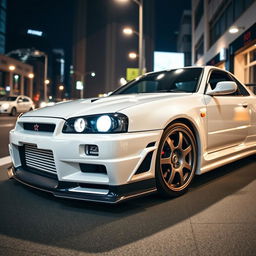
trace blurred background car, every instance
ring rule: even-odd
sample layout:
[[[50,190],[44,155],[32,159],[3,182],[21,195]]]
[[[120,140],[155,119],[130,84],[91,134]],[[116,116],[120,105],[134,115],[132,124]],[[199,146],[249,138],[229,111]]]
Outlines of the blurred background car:
[[[33,101],[28,97],[26,96],[21,95],[17,96],[8,96],[0,97],[0,113],[4,113],[8,114],[12,116],[16,116],[18,112],[19,113],[27,112],[32,110],[35,108],[34,105]]]

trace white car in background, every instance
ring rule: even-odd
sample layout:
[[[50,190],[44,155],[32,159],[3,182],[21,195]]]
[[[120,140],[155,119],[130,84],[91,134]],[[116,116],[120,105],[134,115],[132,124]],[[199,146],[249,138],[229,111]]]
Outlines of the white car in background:
[[[32,100],[30,98],[26,96],[21,95],[19,96],[5,96],[0,98],[0,113],[4,113],[9,114],[12,116],[16,116],[18,114],[16,113],[21,113],[30,111],[34,109],[34,104]]]
[[[10,139],[9,150],[13,165],[8,171],[9,177],[29,186],[49,192],[58,197],[113,203],[157,191],[166,197],[173,197],[181,195],[187,191],[195,174],[199,175],[218,167],[256,153],[256,96],[248,90],[230,73],[214,67],[194,67],[150,73],[144,75],[113,92],[110,96],[103,98],[84,99],[58,104],[52,107],[47,107],[24,114],[17,121],[15,129],[10,132]]]

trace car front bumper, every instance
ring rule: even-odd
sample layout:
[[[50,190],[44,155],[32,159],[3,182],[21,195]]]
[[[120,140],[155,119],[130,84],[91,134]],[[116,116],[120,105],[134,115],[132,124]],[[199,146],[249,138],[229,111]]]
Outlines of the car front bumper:
[[[137,196],[153,192],[156,190],[154,181],[155,173],[155,160],[158,143],[162,134],[162,130],[120,134],[63,134],[61,131],[64,123],[64,119],[50,118],[37,118],[36,123],[54,123],[56,128],[53,134],[45,132],[27,131],[22,128],[22,122],[30,122],[35,120],[25,117],[19,119],[15,129],[10,132],[10,140],[9,149],[13,164],[13,167],[9,169],[9,176],[14,178],[20,182],[35,188],[50,192],[54,195],[60,197],[71,198],[92,201],[114,203]],[[42,168],[36,169],[23,163],[26,157],[22,157],[22,149],[26,145],[34,145],[39,151],[50,150],[53,156],[56,172],[50,173],[44,170],[45,162],[45,158],[42,162]],[[99,173],[82,169],[80,165],[105,166],[106,173]],[[99,149],[99,156],[88,156],[85,152],[85,145],[97,145]],[[40,161],[36,156],[31,156]]]

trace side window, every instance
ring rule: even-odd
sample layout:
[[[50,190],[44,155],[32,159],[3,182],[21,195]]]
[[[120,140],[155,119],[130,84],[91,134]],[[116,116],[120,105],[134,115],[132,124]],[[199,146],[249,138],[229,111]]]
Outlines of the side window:
[[[240,93],[240,95],[245,96],[250,96],[249,92],[245,89],[243,85],[233,76],[231,76],[234,82],[236,82],[236,83],[238,87],[238,89]]]
[[[23,102],[29,102],[29,99],[27,98],[23,98]]]

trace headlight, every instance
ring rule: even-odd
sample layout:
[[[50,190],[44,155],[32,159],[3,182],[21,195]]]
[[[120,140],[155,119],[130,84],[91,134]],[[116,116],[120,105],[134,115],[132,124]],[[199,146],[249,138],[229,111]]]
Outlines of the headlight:
[[[9,108],[9,104],[8,103],[4,103],[2,106],[2,108],[6,110],[7,109]]]
[[[73,118],[68,119],[65,123],[62,132],[65,133],[123,133],[128,131],[128,117],[123,114],[117,113],[105,114],[97,115],[85,116]]]

